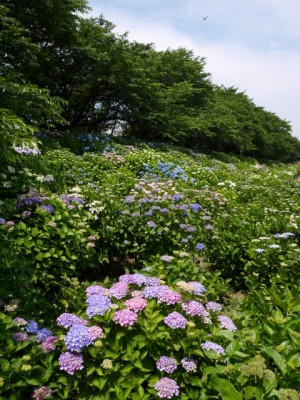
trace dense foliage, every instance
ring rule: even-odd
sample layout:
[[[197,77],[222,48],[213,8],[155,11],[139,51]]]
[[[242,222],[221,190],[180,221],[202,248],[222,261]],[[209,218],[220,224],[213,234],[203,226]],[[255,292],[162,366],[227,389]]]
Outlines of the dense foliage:
[[[205,59],[194,55],[192,51],[181,48],[176,50],[156,51],[152,45],[128,41],[127,36],[114,34],[114,25],[102,16],[98,18],[83,18],[84,12],[88,9],[86,0],[69,0],[61,2],[55,0],[27,1],[3,0],[0,9],[0,94],[1,135],[7,143],[14,143],[20,139],[29,140],[34,128],[44,131],[54,126],[61,133],[84,127],[99,132],[107,130],[149,140],[166,140],[187,146],[246,155],[258,158],[288,161],[299,159],[300,151],[300,141],[291,135],[291,127],[288,122],[254,104],[248,96],[234,88],[218,87],[211,82],[210,75],[205,70]],[[11,138],[10,128],[17,125],[17,139]]]
[[[104,135],[79,134],[71,142],[68,138],[52,139],[51,134],[38,137],[43,144],[37,153],[30,148],[17,150],[14,160],[4,166],[1,175],[0,235],[1,241],[0,297],[1,303],[0,399],[46,398],[84,400],[179,398],[211,400],[300,399],[299,374],[300,359],[299,322],[299,184],[295,178],[298,165],[260,164],[253,159],[239,158],[219,153],[212,156],[161,143],[130,142]]]

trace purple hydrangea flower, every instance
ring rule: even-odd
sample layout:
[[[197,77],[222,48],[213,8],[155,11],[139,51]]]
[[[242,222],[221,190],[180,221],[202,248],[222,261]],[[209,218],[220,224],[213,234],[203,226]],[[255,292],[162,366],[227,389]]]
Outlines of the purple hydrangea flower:
[[[28,322],[24,319],[19,317],[16,317],[13,321],[15,325],[20,326],[28,324],[26,323]]]
[[[5,225],[6,224],[6,220],[4,218],[0,218],[0,225]]]
[[[156,297],[157,297],[158,301],[158,303],[165,303],[169,305],[171,305],[179,303],[181,301],[182,297],[179,293],[170,289],[169,287],[165,286],[159,286]]]
[[[196,246],[196,248],[198,251],[202,251],[206,248],[205,247],[202,243],[198,243]]]
[[[120,282],[124,282],[128,284],[135,284],[138,286],[140,286],[146,283],[147,279],[148,278],[144,275],[139,273],[134,273],[136,274],[128,274],[120,276],[119,279]]]
[[[190,281],[192,282],[188,282],[188,286],[190,287],[192,292],[197,295],[202,295],[206,290],[206,288],[200,283],[196,281]]]
[[[186,326],[188,322],[183,316],[183,315],[175,311],[171,313],[166,317],[164,319],[165,324],[169,326],[170,328],[175,329],[184,329]]]
[[[130,309],[134,311],[134,312],[138,312],[144,309],[147,305],[147,300],[143,299],[145,298],[138,297],[134,297],[125,301],[125,306]]]
[[[175,380],[165,377],[159,380],[154,386],[155,389],[159,398],[165,398],[170,399],[174,396],[178,396],[179,394],[179,387],[176,382]]]
[[[124,202],[130,204],[128,203],[133,203],[135,201],[135,197],[130,195],[128,195],[127,197],[126,195]]]
[[[200,302],[193,300],[186,300],[182,305],[183,310],[189,315],[196,316],[200,316],[204,317],[208,315],[208,314],[204,307]]]
[[[161,282],[160,278],[154,277],[147,277],[146,280],[146,285],[149,286],[159,286]]]
[[[192,203],[194,204],[190,204],[190,207],[193,212],[198,212],[201,208],[202,210],[202,206],[201,205],[197,203]]]
[[[160,288],[160,286],[148,286],[144,288],[142,292],[142,297],[147,299],[151,299],[156,298]]]
[[[52,332],[49,330],[45,328],[41,329],[39,329],[36,333],[37,337],[37,341],[40,342],[42,342],[49,337],[52,336]]]
[[[176,202],[182,200],[184,197],[184,195],[179,194],[175,194],[172,196],[172,200]]]
[[[191,233],[196,231],[196,228],[192,226],[188,226],[186,230],[188,230],[186,231]]]
[[[113,297],[119,300],[125,297],[127,293],[129,288],[127,283],[125,282],[118,282],[112,286],[109,290],[109,296],[112,297]]]
[[[205,224],[204,227],[206,230],[212,230],[215,228],[210,224]]]
[[[155,228],[158,226],[152,221],[147,221],[147,226],[150,228]]]
[[[219,317],[218,315],[218,320],[220,324],[221,328],[228,329],[226,330],[232,331],[236,331],[237,329],[237,328],[233,322],[230,318],[224,315],[220,315]]]
[[[54,213],[55,210],[54,209],[51,205],[44,205],[40,206],[40,208],[41,209],[46,212],[50,213]]]
[[[30,333],[37,334],[38,330],[40,329],[38,324],[34,321],[30,320],[27,322],[27,326],[25,328],[26,332]]]
[[[104,337],[104,333],[102,328],[98,326],[95,325],[95,326],[88,327],[88,333],[91,338],[93,341],[97,339],[102,338]]]
[[[207,303],[206,306],[207,309],[215,312],[217,311],[221,311],[222,309],[222,305],[216,302],[211,301]]]
[[[38,400],[42,400],[48,398],[52,395],[52,389],[51,389],[47,387],[43,386],[35,390],[34,391],[32,397],[33,399]]]
[[[40,346],[42,350],[43,350],[48,353],[55,350],[56,348],[55,344],[58,340],[59,339],[55,336],[49,336],[44,340]]]
[[[101,286],[97,285],[91,285],[84,291],[86,292],[88,296],[93,295],[99,294],[108,295],[108,289],[105,288]]]
[[[88,321],[80,318],[73,314],[67,313],[63,313],[56,319],[57,323],[59,326],[63,326],[64,328],[68,328],[73,325],[87,325]]]
[[[26,341],[30,339],[27,333],[23,332],[18,332],[12,335],[14,336],[12,337],[14,341],[18,342],[19,341]]]
[[[84,369],[83,362],[83,358],[82,354],[69,352],[65,352],[60,355],[59,361],[60,369],[61,370],[63,370],[72,375],[73,375],[75,371]]]
[[[114,315],[113,320],[120,325],[126,327],[134,324],[137,322],[138,316],[136,313],[128,309],[123,309],[125,310],[120,310],[116,311]]]
[[[196,372],[197,368],[197,361],[191,358],[185,358],[181,360],[181,363],[186,372]]]
[[[156,363],[156,366],[158,370],[163,372],[172,373],[177,369],[177,362],[175,358],[167,357],[168,356],[163,356],[159,358]]]
[[[162,214],[166,214],[170,212],[171,211],[167,208],[161,208],[160,211]]]
[[[205,350],[212,350],[222,355],[226,354],[223,347],[213,342],[208,341],[203,343],[202,342],[201,347]]]
[[[89,333],[89,328],[86,327],[82,325],[72,325],[70,329],[64,339],[67,349],[73,352],[77,352],[81,351],[84,347],[89,346],[93,341],[90,334]]]

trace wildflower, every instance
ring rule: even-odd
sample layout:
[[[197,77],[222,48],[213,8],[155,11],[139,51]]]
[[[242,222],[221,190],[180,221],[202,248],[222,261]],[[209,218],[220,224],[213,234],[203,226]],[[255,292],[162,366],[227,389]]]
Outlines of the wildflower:
[[[120,325],[126,327],[134,324],[137,322],[138,316],[136,313],[128,309],[123,309],[125,310],[120,310],[116,311],[114,315],[113,320]]]
[[[59,339],[55,336],[48,336],[42,343],[40,346],[42,350],[43,350],[48,353],[55,350],[56,348],[55,344],[58,340]]]
[[[221,311],[222,309],[222,308],[221,304],[220,304],[216,302],[211,301],[206,304],[206,309],[216,312],[214,311]]]
[[[171,313],[166,317],[164,319],[165,324],[169,326],[170,328],[175,329],[184,329],[186,326],[188,321],[183,316],[183,315],[175,311]]]
[[[78,325],[87,325],[88,321],[80,318],[73,314],[67,313],[63,313],[56,319],[57,323],[59,326],[63,326],[64,328],[68,328],[73,325],[75,324]]]
[[[218,316],[218,320],[220,323],[221,328],[224,328],[230,331],[236,331],[237,329],[237,328],[234,324],[232,320],[228,317],[223,315],[219,315],[221,316]]]
[[[75,371],[80,370],[84,368],[83,363],[83,357],[80,353],[65,352],[60,355],[59,361],[60,369],[61,370],[63,370],[72,375],[73,375]]]
[[[194,300],[187,300],[189,301],[185,301],[182,305],[183,310],[189,315],[196,316],[207,316],[208,314],[204,307],[201,303]]]
[[[181,363],[186,372],[196,372],[197,368],[197,361],[196,361],[191,358],[185,358],[181,360]]]
[[[161,371],[169,373],[173,373],[177,368],[177,362],[175,358],[167,357],[168,356],[163,356],[159,358],[156,363],[156,366],[159,371]]]
[[[134,311],[134,312],[138,312],[144,309],[147,305],[147,300],[144,299],[140,297],[135,297],[125,301],[125,306],[130,309]]]
[[[154,386],[154,387],[157,392],[158,397],[163,398],[171,399],[174,396],[178,396],[179,394],[179,387],[176,382],[175,380],[168,378],[164,377],[159,380]]]
[[[199,251],[201,251],[205,249],[205,247],[202,243],[198,243],[196,246],[196,249]]]
[[[224,355],[225,353],[224,348],[221,346],[213,342],[208,341],[203,343],[202,342],[201,347],[205,350],[212,350],[218,353],[219,354]]]
[[[101,362],[101,367],[105,369],[112,369],[113,367],[112,361],[109,359],[104,359],[102,363]]]
[[[80,351],[85,347],[90,345],[93,341],[89,332],[89,328],[85,326],[81,325],[72,325],[70,329],[64,339],[67,349],[73,352]]]
[[[48,398],[52,395],[52,390],[50,388],[43,386],[35,390],[32,397],[36,400],[42,400]]]

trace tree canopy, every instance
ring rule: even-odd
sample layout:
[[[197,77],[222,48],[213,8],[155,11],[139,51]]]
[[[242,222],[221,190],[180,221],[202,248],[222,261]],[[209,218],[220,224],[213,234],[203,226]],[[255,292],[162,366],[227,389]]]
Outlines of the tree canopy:
[[[78,129],[99,132],[107,130],[148,140],[166,140],[185,145],[283,161],[292,161],[300,158],[300,141],[292,136],[290,124],[273,113],[259,107],[244,93],[235,88],[227,88],[214,85],[206,69],[205,59],[194,55],[192,51],[182,48],[175,50],[156,51],[153,45],[129,41],[127,34],[119,35],[114,32],[115,25],[101,16],[97,18],[85,18],[83,13],[89,9],[86,0],[3,0],[0,9],[0,107],[2,142],[9,143],[17,141],[16,137],[34,141],[34,130],[48,130],[53,128],[69,132]],[[13,117],[22,132],[14,137],[13,128]]]

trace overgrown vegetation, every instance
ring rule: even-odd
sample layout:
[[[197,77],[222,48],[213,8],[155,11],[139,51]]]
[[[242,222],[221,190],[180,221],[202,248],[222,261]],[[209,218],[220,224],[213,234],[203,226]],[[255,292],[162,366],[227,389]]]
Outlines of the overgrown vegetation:
[[[185,49],[156,52],[151,45],[130,43],[125,36],[114,35],[112,24],[102,18],[88,20],[77,16],[87,8],[84,0],[48,1],[6,1],[0,7],[1,76],[0,177],[0,400],[47,399],[90,400],[147,400],[160,398],[216,400],[300,400],[300,304],[299,281],[300,241],[299,164],[281,162],[299,159],[299,141],[291,136],[289,123],[253,104],[246,95],[232,88],[215,87],[204,70],[204,61]]]

